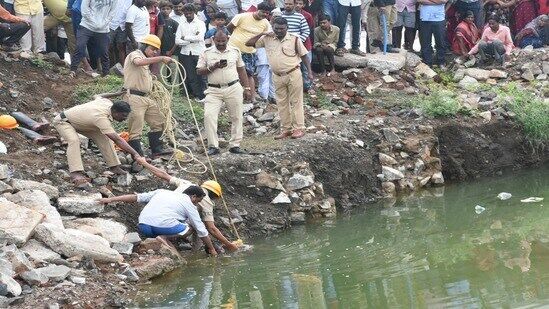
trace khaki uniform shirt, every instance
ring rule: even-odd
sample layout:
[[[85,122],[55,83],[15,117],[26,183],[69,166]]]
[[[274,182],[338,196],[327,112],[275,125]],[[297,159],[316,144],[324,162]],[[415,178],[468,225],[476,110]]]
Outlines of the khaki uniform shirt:
[[[148,93],[152,90],[153,79],[153,75],[150,71],[149,66],[138,66],[134,64],[134,60],[147,58],[141,50],[135,50],[128,55],[125,60],[124,65],[124,88],[130,90],[135,90],[143,92]]]
[[[285,73],[300,65],[302,56],[305,56],[308,52],[301,40],[297,36],[287,33],[285,37],[281,40],[274,36],[264,36],[259,39],[256,44],[256,48],[264,47],[266,51],[270,66],[273,72],[280,74]]]
[[[239,79],[239,76],[237,71],[237,67],[244,67],[245,65],[241,57],[241,53],[237,48],[230,46],[226,47],[225,51],[221,52],[214,45],[204,51],[200,56],[197,65],[197,69],[204,69],[223,59],[227,60],[227,66],[223,68],[218,68],[214,70],[207,75],[208,83],[213,84],[226,84]]]
[[[314,29],[314,45],[315,47],[323,45],[320,43],[325,43],[330,47],[334,49],[335,52],[336,48],[336,45],[339,39],[339,34],[340,30],[337,26],[331,25],[331,27],[330,32],[327,32],[320,27],[320,26]]]
[[[199,210],[201,215],[202,221],[207,222],[214,222],[213,211],[214,204],[209,197],[206,189],[203,189],[206,195],[199,204]],[[175,192],[179,192],[181,193],[194,184],[186,180],[175,177],[171,177],[170,184],[177,186]]]
[[[74,127],[79,130],[85,131],[89,130],[90,131],[99,130],[104,134],[116,133],[111,122],[112,121],[111,108],[113,104],[110,100],[103,98],[99,98],[90,102],[75,106],[63,112],[70,123]]]

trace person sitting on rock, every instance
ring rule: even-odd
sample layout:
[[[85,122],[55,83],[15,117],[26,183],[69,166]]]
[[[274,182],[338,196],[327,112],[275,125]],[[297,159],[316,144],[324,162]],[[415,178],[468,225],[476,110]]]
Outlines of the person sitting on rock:
[[[540,15],[529,23],[517,34],[515,39],[517,43],[520,48],[524,48],[530,45],[534,48],[541,48],[549,44],[549,15]]]
[[[20,40],[30,29],[30,23],[24,19],[13,15],[8,11],[1,6],[0,7],[0,43],[2,50],[8,52],[12,52],[17,51],[21,49],[17,44]]]
[[[206,228],[200,217],[197,207],[206,195],[203,189],[197,186],[189,186],[181,192],[162,189],[149,192],[99,199],[100,203],[107,204],[115,202],[134,203],[147,203],[141,212],[138,221],[138,229],[140,233],[147,237],[152,238],[158,237],[168,245],[173,247],[169,239],[181,238],[185,238],[191,235],[195,231],[204,243],[209,254],[216,256],[217,252],[213,245]]]
[[[52,123],[55,128],[63,139],[68,143],[67,150],[67,156],[69,168],[73,182],[78,186],[85,186],[90,181],[83,173],[84,169],[80,152],[80,139],[78,134],[81,134],[93,140],[105,159],[111,172],[118,174],[122,174],[126,172],[120,168],[120,162],[117,155],[111,140],[124,151],[132,155],[136,161],[141,162],[145,161],[128,143],[117,134],[111,123],[111,119],[121,122],[127,119],[131,109],[128,103],[123,101],[119,101],[113,102],[108,99],[102,97],[98,97],[94,100],[87,103],[75,106],[62,112],[54,118]]]
[[[455,31],[455,34],[453,38],[452,47],[453,52],[461,56],[466,56],[468,53],[479,40],[479,31],[475,24],[474,15],[472,11],[467,11],[466,15],[464,16],[462,20],[458,25]]]
[[[205,196],[197,205],[206,228],[213,237],[222,243],[224,248],[229,251],[234,251],[238,249],[238,246],[228,240],[216,226],[214,221],[213,210],[215,205],[213,201],[220,198],[222,193],[222,189],[218,182],[211,180],[207,180],[200,186],[204,192]],[[147,162],[142,165],[157,177],[162,179],[177,187],[176,192],[183,192],[188,188],[195,185],[190,182],[173,176]]]
[[[336,26],[332,25],[329,15],[324,15],[319,18],[319,22],[320,26],[314,29],[314,52],[318,59],[320,66],[320,73],[324,73],[326,69],[324,57],[328,57],[328,74],[335,72],[335,67],[334,54],[336,49],[336,45],[339,39],[340,29]]]
[[[488,18],[488,25],[483,32],[481,39],[468,53],[468,57],[470,58],[478,52],[480,56],[480,64],[482,64],[486,61],[488,56],[492,56],[497,63],[503,65],[506,59],[509,59],[511,52],[514,47],[509,27],[499,24],[499,18],[495,15],[493,15]]]

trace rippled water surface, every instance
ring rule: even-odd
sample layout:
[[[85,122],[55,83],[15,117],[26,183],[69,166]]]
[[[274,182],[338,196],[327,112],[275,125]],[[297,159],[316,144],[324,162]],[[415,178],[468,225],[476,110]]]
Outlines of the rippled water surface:
[[[394,202],[386,201],[349,215],[340,214],[338,219],[323,221],[293,228],[274,237],[250,240],[254,250],[214,259],[206,259],[199,255],[190,259],[188,266],[156,281],[142,289],[135,305],[140,307],[221,308],[549,308],[549,167],[494,178],[448,186],[444,189],[424,193]],[[519,200],[529,197],[544,197],[544,201],[536,203],[523,203]],[[512,199],[501,201],[496,197],[501,191],[513,194]],[[478,215],[475,210],[477,204],[486,210]]]

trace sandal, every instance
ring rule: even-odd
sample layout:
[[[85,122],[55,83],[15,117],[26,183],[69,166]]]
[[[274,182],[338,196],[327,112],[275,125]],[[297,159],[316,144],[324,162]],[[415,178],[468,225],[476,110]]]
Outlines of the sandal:
[[[366,56],[366,53],[365,53],[358,49],[351,49],[349,52],[349,53],[354,54],[360,56]]]
[[[344,48],[337,48],[335,54],[337,56],[341,57],[348,51]]]

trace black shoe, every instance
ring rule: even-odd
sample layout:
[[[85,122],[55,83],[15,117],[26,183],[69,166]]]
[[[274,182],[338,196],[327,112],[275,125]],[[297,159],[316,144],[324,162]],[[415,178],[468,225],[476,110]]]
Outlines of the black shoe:
[[[380,40],[375,39],[375,40],[372,41],[371,46],[373,47],[377,47],[382,48],[383,44]]]
[[[172,154],[174,150],[168,149],[164,149],[163,147],[163,143],[160,139],[162,135],[162,132],[158,131],[159,132],[149,132],[148,136],[150,149],[151,149],[151,153],[153,158],[159,156]]]
[[[208,155],[211,156],[219,154],[220,152],[219,148],[214,147],[210,147],[207,152]]]
[[[246,154],[247,152],[243,150],[239,147],[232,147],[229,149],[229,153],[230,152],[234,154]]]
[[[141,156],[143,156],[143,151],[141,145],[141,141],[139,140],[129,140],[127,143]]]

